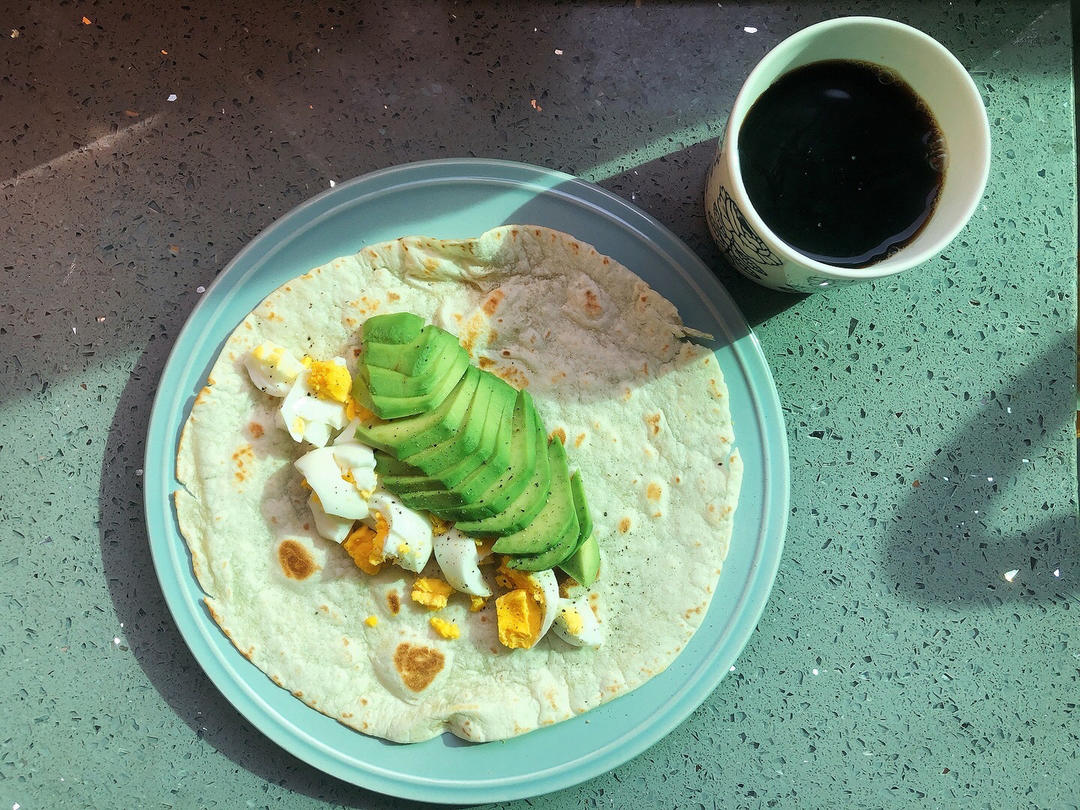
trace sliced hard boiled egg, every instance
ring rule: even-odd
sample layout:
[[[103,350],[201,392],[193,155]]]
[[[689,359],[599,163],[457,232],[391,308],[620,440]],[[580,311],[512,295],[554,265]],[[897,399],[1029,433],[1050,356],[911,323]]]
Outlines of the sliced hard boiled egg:
[[[598,647],[603,643],[606,634],[603,626],[590,605],[588,596],[582,596],[572,600],[568,599],[559,600],[557,614],[553,626],[554,633],[568,643],[580,647]]]
[[[280,416],[285,428],[295,441],[307,441],[319,447],[326,445],[334,431],[345,426],[348,421],[345,404],[316,395],[308,384],[311,371],[305,368],[296,378],[283,401],[280,410]]]
[[[492,593],[478,567],[479,560],[491,552],[481,553],[475,540],[452,527],[448,532],[436,535],[433,542],[435,556],[445,578],[455,590],[475,596],[488,597]]]
[[[256,346],[244,356],[243,362],[254,385],[266,393],[279,397],[285,396],[293,382],[304,368],[300,361],[285,348],[271,342],[267,341]]]
[[[324,510],[317,495],[313,492],[309,497],[308,504],[313,517],[317,533],[324,538],[340,544],[346,540],[353,524],[354,520],[329,514]]]
[[[320,447],[310,451],[295,461],[294,466],[304,477],[308,485],[319,499],[322,508],[326,513],[351,520],[366,518],[369,513],[368,501],[364,494],[352,480],[352,473],[342,469],[335,457],[335,448],[331,447]]]
[[[381,515],[389,528],[383,547],[383,557],[394,562],[403,569],[418,573],[424,568],[431,556],[433,549],[433,542],[431,526],[428,520],[420,514],[408,508],[392,495],[384,491],[376,491],[370,498],[368,503],[371,514],[368,520],[370,524],[375,514]]]
[[[528,573],[507,568],[504,563],[497,570],[496,583],[512,591],[518,589],[525,590],[530,598],[541,608],[542,615],[536,635],[526,647],[534,646],[546,633],[556,618],[560,599],[557,578],[551,569]]]
[[[361,491],[370,493],[376,488],[375,459],[373,452],[370,447],[356,442],[335,442],[331,447],[335,461],[345,474],[351,475],[355,488]]]

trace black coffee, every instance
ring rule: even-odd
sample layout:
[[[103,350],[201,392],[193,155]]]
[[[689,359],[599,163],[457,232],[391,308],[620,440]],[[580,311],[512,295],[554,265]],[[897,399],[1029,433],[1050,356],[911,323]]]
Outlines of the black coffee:
[[[902,79],[882,67],[861,61],[829,60],[804,65],[778,78],[750,108],[737,140],[742,178],[752,204],[765,222],[780,238],[802,254],[831,265],[848,268],[865,267],[883,259],[914,239],[933,212],[944,178],[946,156],[940,130],[925,104]]]

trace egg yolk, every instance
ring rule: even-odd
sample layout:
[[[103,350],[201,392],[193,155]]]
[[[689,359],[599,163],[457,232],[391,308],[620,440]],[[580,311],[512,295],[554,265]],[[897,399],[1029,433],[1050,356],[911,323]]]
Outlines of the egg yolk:
[[[365,421],[371,420],[375,418],[375,414],[356,401],[353,397],[349,396],[345,403],[346,407],[346,415],[349,420],[352,421],[358,418]]]
[[[321,397],[345,404],[350,399],[351,383],[351,377],[346,367],[331,361],[313,361],[310,366],[310,371],[307,383],[312,392]]]
[[[432,616],[430,620],[431,625],[439,635],[446,639],[457,639],[460,635],[460,629],[456,623],[445,620],[439,617]]]
[[[432,533],[435,535],[446,534],[452,526],[452,524],[439,518],[434,515],[429,515],[429,520],[432,526]]]
[[[521,589],[526,591],[542,608],[545,604],[546,599],[542,588],[531,575],[507,567],[508,557],[504,557],[502,562],[496,571],[496,584],[507,590]]]
[[[564,626],[569,634],[576,636],[581,633],[583,626],[583,621],[580,614],[576,610],[567,608],[560,612],[563,620]]]
[[[342,545],[360,569],[370,575],[377,574],[381,570],[383,544],[389,531],[389,526],[380,514],[376,513],[376,528],[373,529],[364,524],[360,524],[347,538]]]
[[[453,588],[446,582],[437,578],[429,577],[420,577],[415,580],[411,594],[413,600],[431,610],[437,610],[445,607]]]
[[[481,610],[486,606],[487,598],[482,596],[470,595],[470,603],[469,610],[472,612],[476,612]]]
[[[497,619],[499,640],[505,646],[512,649],[519,648],[528,648],[534,645],[538,637],[542,620],[542,609],[524,588],[518,588],[500,596],[496,600]]]
[[[367,626],[372,628],[376,626],[378,622],[378,618],[373,614],[367,617],[364,622]]]

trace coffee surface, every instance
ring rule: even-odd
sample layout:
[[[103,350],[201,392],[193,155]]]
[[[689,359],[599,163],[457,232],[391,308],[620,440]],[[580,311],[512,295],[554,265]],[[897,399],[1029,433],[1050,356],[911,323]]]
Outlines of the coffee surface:
[[[742,125],[737,144],[742,178],[753,207],[777,236],[800,253],[827,264],[847,268],[867,267],[885,258],[914,239],[932,214],[944,179],[946,157],[941,130],[923,101],[900,77],[882,67],[861,61],[829,60],[804,65],[780,77],[753,104]]]

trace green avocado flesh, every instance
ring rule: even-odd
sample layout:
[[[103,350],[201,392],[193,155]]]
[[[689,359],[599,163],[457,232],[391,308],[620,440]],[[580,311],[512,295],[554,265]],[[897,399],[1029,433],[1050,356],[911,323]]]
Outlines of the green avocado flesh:
[[[493,551],[500,554],[533,555],[545,553],[557,548],[564,548],[564,552],[557,562],[572,552],[578,538],[579,526],[570,485],[570,477],[564,448],[561,441],[553,440],[548,443],[546,452],[551,471],[550,492],[546,504],[528,525],[519,531],[502,537],[493,545]]]
[[[409,343],[417,337],[425,326],[423,319],[413,313],[403,312],[398,313],[375,315],[365,321],[362,328],[362,339],[365,345],[372,342],[398,344]]]
[[[354,397],[378,417],[360,421],[355,437],[374,448],[379,482],[410,508],[429,511],[472,537],[498,537],[494,551],[511,556],[510,567],[535,572],[558,565],[579,582],[595,577],[599,559],[580,474],[570,475],[564,443],[550,440],[529,393],[515,389],[497,376],[472,365],[456,337],[406,312],[372,317],[363,326],[364,349],[354,383]]]
[[[362,420],[356,431],[356,438],[372,447],[402,458],[454,435],[461,427],[468,415],[468,406],[471,401],[479,379],[480,370],[470,365],[466,372],[450,394],[435,409],[419,414],[391,420]]]
[[[557,565],[583,587],[590,587],[596,580],[600,564],[599,547],[594,535],[590,534],[573,555]]]

